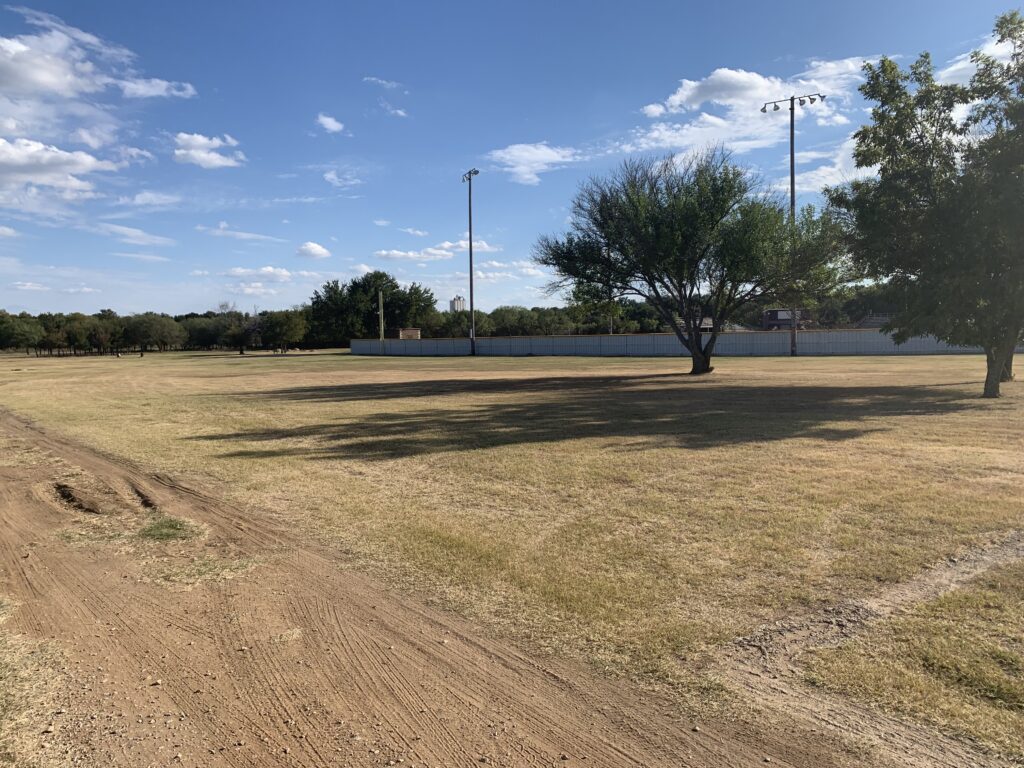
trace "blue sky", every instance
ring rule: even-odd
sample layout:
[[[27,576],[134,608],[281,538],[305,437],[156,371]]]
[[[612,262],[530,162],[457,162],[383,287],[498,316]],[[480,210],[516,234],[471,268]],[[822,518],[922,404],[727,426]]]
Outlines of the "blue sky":
[[[839,4],[800,2],[591,2],[155,3],[79,0],[0,9],[0,306],[10,311],[202,311],[228,300],[245,309],[286,307],[302,302],[326,279],[348,279],[374,267],[430,286],[441,303],[467,290],[465,170],[475,165],[474,224],[478,307],[560,303],[542,292],[548,278],[529,261],[536,237],[564,230],[570,200],[580,181],[636,153],[675,154],[722,142],[773,185],[787,183],[788,113],[759,113],[763,100],[819,90],[830,98],[798,113],[798,185],[802,200],[813,201],[820,186],[853,178],[850,135],[867,117],[856,91],[861,61],[882,54],[911,58],[928,49],[947,80],[969,76],[966,52],[987,45],[994,17],[1013,6],[984,0]]]

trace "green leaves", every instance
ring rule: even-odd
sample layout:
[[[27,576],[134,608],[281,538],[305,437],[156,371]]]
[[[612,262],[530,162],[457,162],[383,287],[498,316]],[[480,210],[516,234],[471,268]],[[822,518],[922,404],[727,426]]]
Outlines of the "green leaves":
[[[695,357],[710,358],[718,330],[746,303],[771,296],[790,296],[838,281],[840,272],[833,266],[839,253],[840,229],[833,216],[821,220],[808,208],[791,227],[784,205],[776,196],[763,190],[752,172],[733,163],[728,153],[714,148],[687,158],[629,159],[608,177],[593,179],[582,186],[573,202],[570,232],[561,238],[541,237],[535,248],[535,260],[555,271],[557,278],[553,287],[571,288],[576,294],[598,296],[607,302],[629,294],[648,300]],[[709,318],[715,330],[705,340],[700,327]]]
[[[877,167],[878,177],[827,191],[832,209],[846,230],[848,243],[858,266],[871,276],[887,279],[900,298],[900,309],[891,325],[897,340],[930,333],[952,344],[977,345],[989,352],[990,367],[1000,367],[1024,329],[1024,155],[1024,18],[1015,11],[996,20],[996,36],[1012,53],[1006,63],[976,52],[972,59],[978,67],[968,86],[936,82],[930,57],[925,53],[905,71],[888,58],[865,66],[866,80],[860,91],[875,104],[871,123],[857,131],[855,158],[860,167]]]

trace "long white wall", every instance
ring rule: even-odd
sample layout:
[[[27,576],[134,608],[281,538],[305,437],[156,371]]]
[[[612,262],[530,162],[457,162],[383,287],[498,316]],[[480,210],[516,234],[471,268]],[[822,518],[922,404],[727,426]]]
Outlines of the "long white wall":
[[[689,356],[675,334],[654,334],[505,337],[482,337],[477,340],[477,355],[489,356]],[[798,333],[797,352],[803,356],[863,355],[979,354],[979,349],[950,346],[932,337],[918,337],[896,346],[889,335],[874,329],[803,331]],[[410,340],[352,340],[351,353],[361,355],[436,356],[470,355],[470,342],[467,338]],[[790,331],[737,331],[720,333],[714,353],[723,356],[788,356],[790,352]]]

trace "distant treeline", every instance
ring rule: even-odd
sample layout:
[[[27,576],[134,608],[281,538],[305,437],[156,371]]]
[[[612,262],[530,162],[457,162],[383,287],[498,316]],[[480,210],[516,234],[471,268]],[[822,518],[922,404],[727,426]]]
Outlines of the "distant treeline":
[[[152,312],[122,316],[107,308],[93,315],[73,313],[10,314],[0,309],[0,349],[15,349],[39,355],[73,355],[176,350],[261,349],[346,347],[352,338],[374,338],[379,334],[378,291],[383,294],[386,335],[395,336],[399,328],[419,328],[424,338],[468,337],[470,324],[469,312],[438,311],[432,291],[415,283],[403,288],[389,273],[372,272],[348,282],[330,281],[315,291],[309,303],[290,309],[246,313],[224,303],[217,310],[173,316]],[[496,336],[658,332],[665,329],[653,308],[644,302],[620,300],[612,302],[573,301],[566,307],[500,306],[489,313],[476,311],[477,336]],[[891,312],[884,285],[851,287],[815,302],[814,312],[821,327],[841,326],[873,312]],[[747,325],[759,326],[761,307],[751,307],[741,321]]]

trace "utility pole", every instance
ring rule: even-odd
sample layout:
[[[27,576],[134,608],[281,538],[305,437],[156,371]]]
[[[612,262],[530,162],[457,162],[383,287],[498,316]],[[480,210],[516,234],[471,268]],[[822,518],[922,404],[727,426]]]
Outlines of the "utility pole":
[[[468,238],[469,272],[470,342],[471,355],[476,356],[475,309],[474,300],[474,276],[473,243],[472,196],[472,178],[480,173],[477,169],[472,168],[463,175],[462,182],[468,182]]]
[[[791,247],[795,249],[796,225],[795,156],[795,111],[798,101],[800,106],[805,106],[808,100],[812,105],[819,99],[824,102],[826,96],[819,93],[801,95],[788,97],[790,98],[765,103],[760,110],[763,114],[767,112],[769,104],[773,105],[773,111],[780,111],[780,104],[788,101],[790,116],[790,210]],[[798,307],[791,307],[790,355],[797,356]]]
[[[384,354],[384,320],[383,297],[382,289],[378,289],[378,305],[379,327],[379,337],[381,352],[381,354]]]

